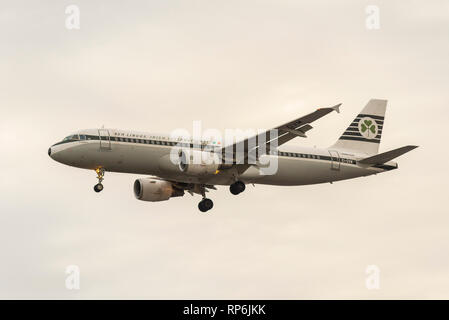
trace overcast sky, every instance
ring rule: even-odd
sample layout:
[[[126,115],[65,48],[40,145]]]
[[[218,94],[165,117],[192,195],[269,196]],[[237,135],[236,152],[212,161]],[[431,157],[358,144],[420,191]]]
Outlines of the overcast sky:
[[[449,3],[445,1],[286,1],[38,1],[2,1],[0,7],[0,143],[2,151],[0,189],[0,298],[166,298],[254,298],[259,299],[372,298],[449,298],[449,214],[448,205],[449,27]],[[176,128],[191,129],[193,120],[201,120],[204,128],[270,128],[312,111],[317,107],[343,103],[340,114],[334,113],[316,122],[307,139],[294,139],[291,144],[326,147],[333,143],[370,98],[389,99],[381,152],[413,143],[421,147],[399,159],[399,169],[375,176],[322,185],[293,187],[249,186],[244,193],[234,197],[225,186],[210,194],[215,208],[206,215],[197,210],[198,194],[159,203],[140,202],[132,194],[133,175],[106,173],[103,192],[97,195],[92,188],[96,181],[96,173],[61,165],[48,157],[47,148],[76,129],[105,127],[169,133]],[[67,265],[78,265],[81,272],[80,290],[67,290],[65,284]],[[80,30],[66,30],[66,5],[77,4],[80,10]],[[365,285],[367,265],[380,267],[380,290],[368,290]],[[380,29],[366,29],[366,5],[377,5],[380,11]]]

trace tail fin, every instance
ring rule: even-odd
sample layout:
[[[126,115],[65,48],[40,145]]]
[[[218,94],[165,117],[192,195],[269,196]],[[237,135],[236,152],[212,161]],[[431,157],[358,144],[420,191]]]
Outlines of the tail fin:
[[[386,108],[387,100],[371,99],[358,116],[353,121],[335,144],[330,148],[345,149],[362,152],[368,154],[377,154],[379,149],[383,127]]]

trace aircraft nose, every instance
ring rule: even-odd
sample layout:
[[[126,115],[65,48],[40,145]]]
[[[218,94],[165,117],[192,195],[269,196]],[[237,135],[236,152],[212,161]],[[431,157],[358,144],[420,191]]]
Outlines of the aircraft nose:
[[[52,154],[51,146],[48,150],[48,154],[51,158],[51,152]]]

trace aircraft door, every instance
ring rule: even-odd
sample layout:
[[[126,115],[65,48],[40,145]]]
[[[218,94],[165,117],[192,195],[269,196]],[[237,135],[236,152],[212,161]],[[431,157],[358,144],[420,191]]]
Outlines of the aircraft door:
[[[100,150],[111,150],[111,144],[109,130],[105,129],[99,129],[98,131],[99,135],[100,145]]]
[[[333,150],[329,150],[329,153],[331,157],[331,169],[334,170],[340,170],[340,157],[338,151]]]

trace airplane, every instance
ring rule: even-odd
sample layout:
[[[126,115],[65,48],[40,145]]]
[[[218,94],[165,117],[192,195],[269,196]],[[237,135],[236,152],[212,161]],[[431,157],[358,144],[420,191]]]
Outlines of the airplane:
[[[312,129],[311,123],[334,111],[339,113],[341,104],[332,107],[320,108],[311,113],[258,135],[223,146],[220,141],[196,141],[192,139],[161,134],[114,129],[90,129],[77,131],[51,146],[48,150],[48,154],[52,159],[70,166],[96,171],[98,182],[94,187],[95,192],[102,191],[105,172],[116,172],[138,174],[149,176],[135,180],[133,187],[135,197],[140,200],[153,202],[169,200],[170,198],[184,196],[185,192],[202,195],[202,199],[197,206],[201,212],[206,212],[213,208],[213,201],[205,196],[207,191],[216,190],[216,185],[228,186],[232,194],[237,195],[243,192],[247,184],[258,184],[282,186],[293,186],[328,183],[381,173],[398,168],[398,164],[392,160],[418,147],[409,145],[378,154],[383,129],[387,100],[371,99],[334,144],[327,148],[309,148],[298,146],[282,147],[282,145],[297,137],[306,138],[306,132]],[[274,172],[267,174],[263,172],[271,162],[276,164]],[[207,161],[209,157],[215,161]]]

